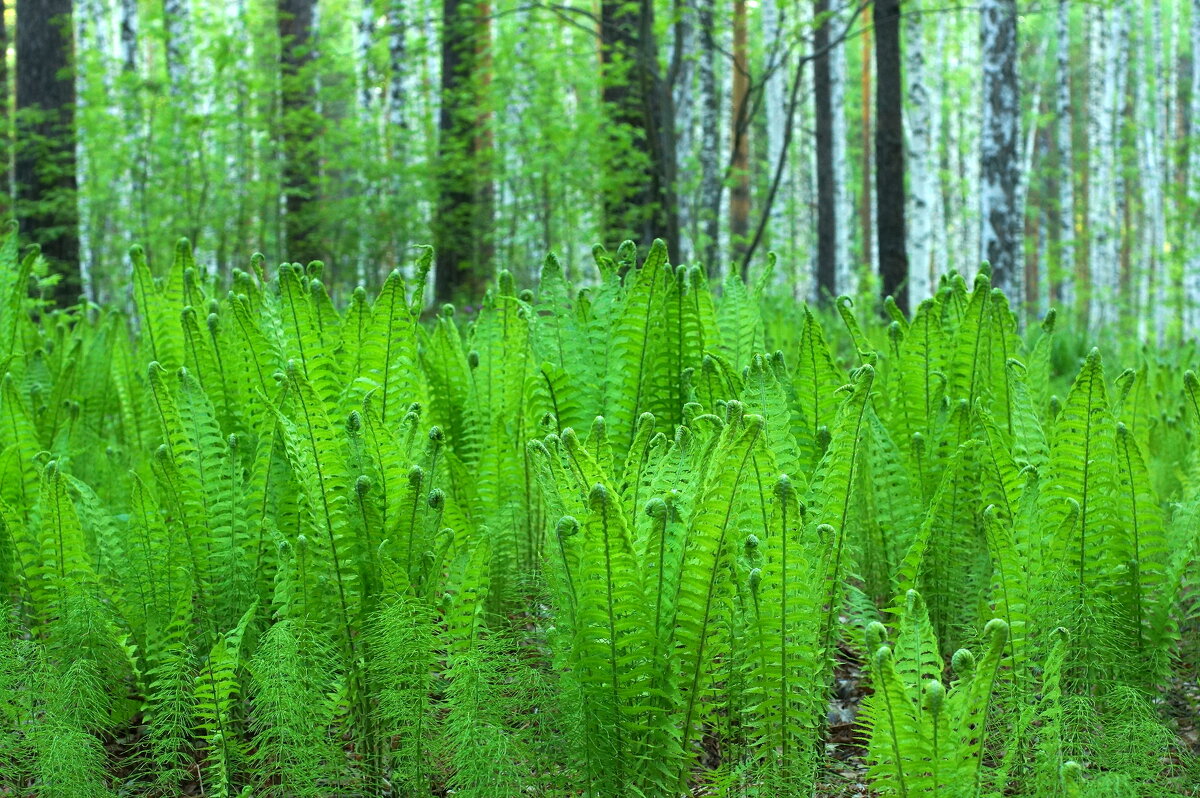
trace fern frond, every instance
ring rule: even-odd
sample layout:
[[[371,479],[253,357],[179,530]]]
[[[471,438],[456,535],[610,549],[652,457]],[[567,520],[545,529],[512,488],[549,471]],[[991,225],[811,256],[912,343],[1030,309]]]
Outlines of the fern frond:
[[[755,445],[764,427],[763,418],[756,416],[742,418],[740,405],[731,406],[731,417],[708,469],[705,483],[688,525],[684,556],[688,563],[681,576],[676,603],[676,652],[683,706],[682,710],[681,748],[686,752],[697,731],[697,725],[703,709],[701,700],[713,660],[726,644],[721,631],[722,606],[729,591],[729,576],[735,503],[741,482],[748,477],[747,469]],[[686,781],[686,768],[679,778]]]

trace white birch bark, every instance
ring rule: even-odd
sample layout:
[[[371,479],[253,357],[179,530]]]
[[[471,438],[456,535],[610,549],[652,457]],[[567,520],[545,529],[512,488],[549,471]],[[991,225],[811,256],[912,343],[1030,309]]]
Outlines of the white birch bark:
[[[980,152],[981,182],[979,196],[981,257],[991,263],[994,285],[1008,293],[1012,305],[1019,306],[1023,301],[1023,262],[1017,203],[1019,172],[1018,134],[1020,122],[1019,94],[1016,73],[1017,49],[1016,0],[982,0],[980,7],[983,93]]]
[[[388,75],[386,105],[385,145],[387,149],[385,156],[395,166],[390,171],[390,197],[401,197],[408,174],[406,167],[409,153],[409,137],[408,81],[421,72],[408,67],[408,21],[404,0],[388,0],[386,15],[388,58]],[[398,251],[407,245],[412,215],[410,209],[393,207],[393,216],[399,223],[395,238]]]
[[[1116,58],[1113,64],[1115,93],[1113,100],[1112,185],[1111,227],[1113,234],[1110,245],[1116,264],[1116,296],[1122,301],[1121,286],[1129,277],[1123,273],[1122,255],[1124,248],[1126,232],[1124,222],[1129,201],[1122,149],[1126,130],[1126,122],[1131,116],[1128,87],[1132,50],[1132,0],[1119,0],[1112,8],[1115,24],[1114,33],[1117,50]]]
[[[714,0],[700,0],[698,12],[700,46],[699,75],[701,103],[701,121],[700,161],[701,173],[700,200],[698,211],[700,256],[704,267],[710,275],[716,276],[723,272],[719,261],[720,243],[719,239],[720,195],[719,146],[720,108],[715,67],[716,49],[714,39]]]
[[[358,87],[360,111],[369,119],[369,112],[373,105],[375,81],[375,72],[371,58],[371,50],[375,29],[375,15],[374,0],[361,0],[359,17],[355,30],[355,40],[358,64]]]
[[[832,114],[832,142],[835,223],[836,228],[835,247],[835,283],[839,295],[857,296],[859,288],[859,275],[851,254],[854,218],[853,195],[849,188],[852,180],[848,153],[848,127],[846,115],[846,89],[849,77],[845,39],[845,26],[849,18],[846,7],[838,7],[831,23],[831,40],[844,39],[831,48],[829,55],[830,71],[830,93]]]
[[[1161,3],[1155,2],[1152,6],[1151,47],[1154,59],[1155,93],[1148,96],[1154,108],[1154,134],[1147,142],[1147,205],[1152,215],[1147,232],[1150,238],[1151,258],[1142,268],[1152,268],[1155,285],[1155,298],[1151,314],[1158,343],[1162,345],[1165,341],[1169,292],[1172,282],[1168,260],[1165,255],[1167,206],[1166,201],[1166,188],[1170,180],[1170,168],[1167,154],[1172,140],[1169,111],[1171,104],[1170,88],[1166,83],[1164,64],[1164,41]]]
[[[398,140],[402,138],[400,131],[406,129],[405,110],[405,89],[406,35],[407,31],[403,0],[390,0],[387,16],[389,63],[388,104],[388,124],[393,136]]]
[[[1049,207],[1037,208],[1041,222],[1038,226],[1038,247],[1039,281],[1036,294],[1036,318],[1041,319],[1052,306],[1051,294],[1052,282],[1049,271],[1050,257],[1051,226],[1056,222],[1053,209]],[[1051,163],[1051,144],[1049,135],[1040,138],[1037,146],[1040,163]]]
[[[1193,221],[1200,213],[1200,138],[1200,68],[1196,68],[1200,61],[1195,55],[1200,53],[1200,0],[1192,0],[1191,7],[1190,37],[1193,56],[1190,108],[1190,122],[1187,173],[1187,201]],[[1186,226],[1186,265],[1184,279],[1184,334],[1190,338],[1200,338],[1200,226],[1194,222]]]
[[[935,65],[934,78],[927,82],[930,90],[930,107],[936,111],[933,118],[931,128],[933,146],[930,155],[931,160],[934,204],[931,215],[934,220],[931,236],[932,253],[931,257],[932,279],[931,289],[936,289],[940,276],[946,273],[949,268],[946,208],[946,198],[942,183],[941,173],[947,164],[945,127],[943,123],[942,110],[947,95],[946,80],[948,56],[946,52],[947,14],[937,14],[934,53]]]
[[[75,141],[76,203],[78,217],[79,253],[79,263],[82,293],[91,301],[95,301],[96,297],[93,275],[93,263],[92,250],[94,235],[90,210],[90,195],[92,182],[88,122],[89,81],[87,69],[76,69],[74,82],[76,90],[75,117],[78,134]],[[76,46],[76,61],[85,64],[94,60],[97,42],[93,32],[97,20],[102,18],[97,0],[76,0],[75,12],[72,16]]]
[[[378,137],[373,108],[374,104],[375,76],[371,58],[371,50],[375,29],[375,15],[374,0],[361,0],[358,19],[354,29],[357,66],[356,75],[359,122],[362,139],[361,144],[366,156],[364,160],[369,163],[377,158],[378,150],[377,141]],[[370,256],[368,249],[368,236],[365,230],[358,230],[355,263],[356,284],[365,286],[368,282],[367,267]],[[364,218],[372,220],[376,202],[376,189],[366,171],[360,165],[358,169],[357,181],[361,188]]]
[[[784,13],[777,0],[764,0],[762,7],[762,21],[763,39],[767,43],[765,60],[766,84],[766,106],[767,174],[773,177],[781,157],[790,157],[792,153],[783,154],[787,120],[788,86],[791,76],[790,60],[786,58],[785,35],[787,24]],[[770,212],[768,223],[768,248],[785,257],[791,257],[795,251],[789,222],[793,215],[793,189],[790,170],[785,166]],[[777,279],[783,276],[781,269],[776,275]]]
[[[1165,334],[1167,290],[1170,282],[1164,257],[1165,229],[1165,153],[1162,147],[1167,135],[1166,99],[1163,95],[1162,16],[1159,4],[1153,5],[1148,41],[1143,39],[1139,61],[1141,77],[1137,85],[1135,106],[1141,127],[1136,136],[1137,151],[1140,162],[1144,210],[1139,232],[1141,255],[1137,275],[1137,315],[1140,335],[1144,338],[1153,330],[1160,344]]]
[[[926,86],[923,16],[917,0],[911,0],[904,5],[905,71],[908,83],[908,122],[907,126],[908,162],[910,184],[908,213],[909,301],[913,309],[931,293],[933,213],[936,187],[933,154],[932,122],[933,110]]]
[[[677,198],[677,209],[681,252],[669,254],[676,263],[687,263],[696,257],[696,244],[693,228],[696,216],[695,201],[692,193],[683,189],[687,184],[685,176],[689,174],[694,155],[695,127],[695,94],[694,87],[696,67],[697,13],[694,3],[684,3],[680,9],[680,18],[672,33],[678,38],[677,45],[681,54],[675,79],[673,97],[676,131],[675,163],[681,189]],[[771,41],[766,22],[768,10],[764,5],[764,35]]]
[[[728,24],[724,25],[715,22],[716,50],[722,64],[728,67],[724,70],[717,69],[719,111],[717,117],[719,149],[714,155],[722,177],[731,157],[734,143],[733,134],[734,107],[733,98],[734,69],[732,60],[733,46],[733,26],[731,13]],[[729,185],[721,184],[717,192],[718,213],[717,218],[717,265],[721,280],[731,268],[739,268],[732,261],[731,214],[730,189]],[[752,124],[748,124],[741,135],[752,136]],[[724,21],[715,14],[714,20]]]
[[[247,245],[246,235],[254,226],[252,204],[249,200],[249,187],[258,181],[255,171],[257,159],[251,157],[249,127],[246,118],[250,102],[248,83],[249,65],[249,56],[245,47],[237,52],[233,66],[236,89],[228,99],[233,103],[233,141],[226,153],[225,168],[232,185],[235,213],[231,243],[227,264],[220,264],[226,275],[231,272],[231,265],[238,262],[245,256]],[[236,0],[225,7],[226,23],[238,38],[248,39],[246,0]]]
[[[957,26],[950,32],[950,38],[944,50],[946,57],[944,74],[947,88],[944,96],[949,105],[946,136],[947,155],[945,192],[949,202],[946,210],[948,267],[960,272],[970,285],[978,269],[980,246],[978,218],[979,172],[980,165],[978,132],[981,128],[981,109],[975,76],[981,71],[978,28]]]
[[[190,0],[164,0],[164,23],[166,30],[166,60],[170,93],[175,98],[187,92],[185,86],[187,78],[189,56],[191,52],[190,29]]]
[[[1116,229],[1116,198],[1114,188],[1116,153],[1117,79],[1117,61],[1120,48],[1115,40],[1118,10],[1089,7],[1089,117],[1088,122],[1090,157],[1088,194],[1089,262],[1089,330],[1094,334],[1117,321],[1117,290],[1119,282],[1119,268]]]
[[[1076,302],[1075,279],[1075,215],[1074,192],[1074,157],[1070,84],[1070,29],[1069,0],[1059,0],[1057,28],[1057,81],[1056,104],[1057,118],[1056,133],[1059,162],[1058,181],[1059,212],[1058,219],[1060,241],[1057,274],[1057,298],[1069,317],[1073,316]]]
[[[122,70],[127,73],[133,73],[137,71],[138,57],[138,0],[120,0],[119,12],[120,48],[122,64]]]
[[[1023,247],[1027,214],[1027,201],[1029,182],[1032,175],[1039,125],[1042,88],[1042,82],[1035,79],[1032,83],[1032,92],[1030,104],[1031,112],[1031,122],[1027,127],[1021,148],[1016,201],[1015,205],[1017,241]],[[1023,270],[1026,294],[1022,298],[1023,302],[1032,294],[1036,299],[1032,312],[1040,317],[1047,305],[1041,301],[1044,286],[1047,282],[1044,268],[1039,268],[1035,277],[1038,283],[1031,292],[1026,285],[1030,275]],[[1042,63],[1047,39],[1043,39],[1038,48],[1037,54],[1032,60],[1035,65]],[[1038,264],[1046,263],[1041,257],[1039,249]],[[1039,238],[1042,234],[1040,223],[1038,229]],[[1034,213],[1040,213],[1040,209],[1036,209]]]

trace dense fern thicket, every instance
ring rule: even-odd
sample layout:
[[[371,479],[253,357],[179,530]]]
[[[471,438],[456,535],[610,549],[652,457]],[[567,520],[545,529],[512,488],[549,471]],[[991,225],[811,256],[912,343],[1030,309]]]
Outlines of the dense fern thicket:
[[[471,319],[448,306],[425,322],[420,307],[429,254],[378,289],[333,302],[316,263],[236,272],[231,290],[213,283],[182,241],[167,273],[153,276],[139,250],[131,252],[134,315],[103,308],[48,313],[35,297],[42,263],[8,237],[0,247],[0,666],[0,794],[15,796],[541,796],[814,795],[839,789],[830,754],[854,747],[877,795],[1190,795],[1198,786],[1190,755],[1161,706],[1167,685],[1196,675],[1178,643],[1196,632],[1200,387],[1187,362],[1196,352],[1153,353],[1117,343],[1085,353],[1049,319],[1024,332],[983,269],[972,287],[952,273],[909,319],[889,303],[885,322],[841,299],[829,315],[771,296],[769,268],[749,287],[735,276],[714,291],[700,270],[672,267],[659,244],[638,264],[632,246],[597,252],[595,284],[578,291],[548,259],[537,291],[519,290],[504,271]],[[859,662],[870,680],[853,742],[830,743],[827,713],[838,669]]]

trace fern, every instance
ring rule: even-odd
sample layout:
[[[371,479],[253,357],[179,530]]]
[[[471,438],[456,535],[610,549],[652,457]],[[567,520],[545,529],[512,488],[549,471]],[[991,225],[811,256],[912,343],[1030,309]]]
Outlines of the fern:
[[[664,246],[596,248],[590,273],[547,258],[536,294],[500,270],[476,310],[421,316],[430,250],[412,268],[340,297],[321,262],[267,269],[260,254],[222,282],[183,239],[152,270],[145,252],[133,250],[129,314],[102,306],[56,311],[30,294],[49,266],[35,247],[20,257],[11,229],[0,242],[0,782],[13,794],[516,795],[801,795],[831,791],[859,661],[873,680],[860,716],[873,788],[893,795],[1183,794],[1191,762],[1152,709],[1172,667],[1188,666],[1197,548],[1200,398],[1191,348],[1156,349],[1116,335],[1105,339],[1104,365],[1130,365],[1110,384],[1097,351],[1068,376],[1082,341],[1051,314],[1025,335],[985,266],[972,286],[952,272],[909,319],[886,298],[879,318],[839,302],[810,309],[775,289],[772,258],[753,278],[709,286],[702,268],[670,265]]]
[[[210,794],[222,798],[234,794],[237,772],[243,766],[244,752],[238,733],[239,720],[237,707],[242,688],[237,673],[242,661],[242,640],[257,610],[257,601],[245,613],[236,626],[218,638],[193,681],[194,723],[203,756],[204,768],[203,774]]]
[[[880,644],[886,631],[876,624],[869,631],[868,647],[876,646],[872,661],[875,692],[864,708],[869,738],[870,776],[879,794],[905,796],[949,794],[956,795],[979,795],[984,779],[983,755],[995,683],[1007,634],[1007,624],[998,619],[989,622],[984,632],[985,653],[978,663],[968,650],[959,650],[954,657],[954,670],[958,678],[947,688],[940,682],[942,663],[937,654],[938,646],[918,595],[910,592],[900,622],[900,633],[894,648]]]

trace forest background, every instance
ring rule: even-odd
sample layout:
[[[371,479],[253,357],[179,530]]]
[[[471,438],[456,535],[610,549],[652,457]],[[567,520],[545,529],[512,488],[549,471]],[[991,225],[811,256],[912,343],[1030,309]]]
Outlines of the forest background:
[[[130,243],[145,244],[152,262],[169,257],[176,237],[188,236],[203,266],[226,276],[260,250],[270,261],[322,259],[334,298],[412,262],[420,245],[433,244],[438,254],[433,299],[477,299],[498,263],[529,284],[547,252],[557,252],[571,276],[583,276],[593,243],[664,238],[675,262],[702,264],[714,279],[778,255],[777,281],[799,299],[859,296],[925,297],[940,274],[956,268],[970,280],[982,259],[991,261],[995,281],[1030,318],[1055,306],[1096,330],[1115,323],[1164,344],[1200,334],[1200,133],[1200,0],[982,0],[976,4],[945,0],[729,0],[91,0],[0,0],[3,45],[0,150],[8,191],[0,191],[0,217],[15,216],[60,273],[59,303],[126,301]]]

